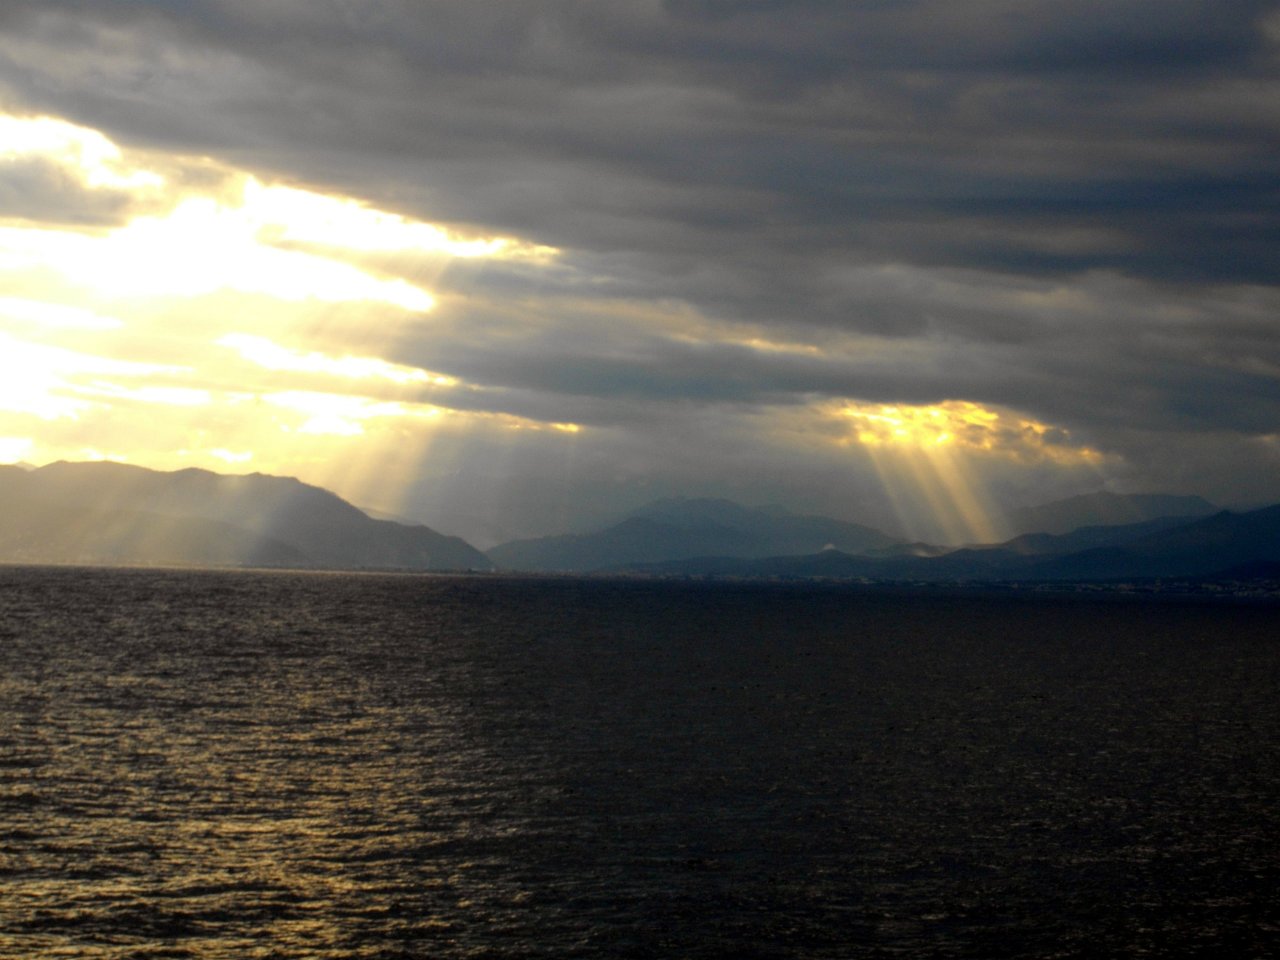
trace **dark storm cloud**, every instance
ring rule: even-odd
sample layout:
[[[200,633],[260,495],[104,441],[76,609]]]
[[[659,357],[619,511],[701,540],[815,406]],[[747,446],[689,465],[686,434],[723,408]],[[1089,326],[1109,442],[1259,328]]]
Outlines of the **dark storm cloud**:
[[[262,2],[247,0],[100,3],[58,0],[0,9],[0,94],[11,107],[63,114],[133,145],[211,154],[261,173],[361,197],[387,209],[472,228],[514,233],[565,251],[555,270],[462,266],[448,275],[458,300],[397,358],[467,378],[551,419],[626,423],[714,405],[796,405],[825,397],[923,403],[955,398],[1012,406],[1090,438],[1138,451],[1134,433],[1273,434],[1280,419],[1276,278],[1280,272],[1280,5],[1272,0],[1025,0],[813,2],[602,0],[598,2]],[[724,328],[737,324],[823,346],[822,356],[770,353],[628,327],[629,307],[675,303]],[[859,337],[900,347],[867,356]]]
[[[398,361],[452,372],[475,384],[519,389],[524,395],[590,398],[588,408],[560,418],[594,424],[663,416],[663,404],[801,405],[823,397],[850,397],[890,403],[930,404],[957,398],[1011,406],[1082,432],[1127,429],[1222,429],[1264,433],[1280,422],[1280,339],[1275,335],[1280,293],[1270,288],[1162,288],[1104,273],[1062,280],[885,266],[856,268],[812,280],[813,296],[843,297],[876,335],[850,338],[830,329],[810,352],[691,336],[612,321],[620,307],[602,299],[566,306],[576,285],[571,272],[496,285],[500,299],[447,303],[399,348]],[[467,282],[460,285],[493,292],[494,285]],[[629,286],[619,301],[637,295]]]

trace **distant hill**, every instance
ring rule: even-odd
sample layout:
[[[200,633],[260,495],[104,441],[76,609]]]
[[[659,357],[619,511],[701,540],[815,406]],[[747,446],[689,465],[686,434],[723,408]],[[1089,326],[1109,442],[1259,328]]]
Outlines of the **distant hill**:
[[[882,558],[935,557],[968,551],[995,551],[1026,556],[1035,555],[1058,555],[1107,546],[1117,546],[1138,539],[1151,533],[1187,524],[1196,520],[1196,516],[1168,516],[1136,523],[1079,527],[1063,534],[1037,533],[1023,534],[1001,543],[991,544],[971,544],[965,547],[945,546],[919,542],[901,543],[865,551],[869,555]]]
[[[1280,561],[1280,504],[1246,513],[1221,512],[1172,529],[1152,533],[1124,545],[1077,552],[1045,562],[1042,572],[1057,578],[1105,579],[1168,576],[1212,576],[1244,565]]]
[[[134,563],[233,566],[279,566],[348,569],[372,568],[426,570],[491,569],[490,560],[460,538],[445,536],[426,527],[374,520],[334,494],[291,478],[262,475],[230,476],[193,468],[169,473],[109,462],[79,463],[59,462],[28,471],[15,467],[0,467],[0,560],[8,562],[58,563]]]
[[[1186,525],[1196,521],[1197,516],[1164,516],[1142,522],[1116,525],[1083,526],[1062,534],[1038,533],[1023,534],[994,547],[1023,555],[1061,555],[1105,547],[1121,546],[1158,532]]]
[[[893,544],[893,538],[873,528],[820,516],[796,515],[777,507],[751,508],[723,499],[676,498],[651,503],[603,530],[585,534],[555,536],[507,542],[489,550],[489,555],[500,568],[536,571],[592,571],[627,565],[714,555],[734,557],[760,557],[809,554],[826,549],[859,552]]]
[[[1172,521],[1155,521],[1124,527],[1098,528],[1050,538],[1018,538],[1003,545],[958,549],[942,555],[855,556],[835,549],[809,555],[756,558],[709,556],[630,566],[629,572],[662,575],[867,578],[881,580],[951,581],[1094,581],[1180,577],[1206,578],[1235,575],[1242,571],[1272,570],[1280,560],[1280,505],[1243,513],[1223,512],[1171,526]],[[1081,544],[1106,539],[1108,544],[1077,549]]]
[[[1038,506],[1012,511],[1005,517],[1005,527],[1017,534],[1043,533],[1064,534],[1080,528],[1134,524],[1166,517],[1204,517],[1219,509],[1201,497],[1158,494],[1136,494],[1128,495],[1098,492],[1055,501]]]

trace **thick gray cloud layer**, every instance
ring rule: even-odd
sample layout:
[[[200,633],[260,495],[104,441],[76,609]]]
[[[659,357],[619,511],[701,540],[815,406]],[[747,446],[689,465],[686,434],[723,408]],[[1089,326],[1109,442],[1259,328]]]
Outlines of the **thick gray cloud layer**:
[[[1117,478],[1135,487],[1183,486],[1226,499],[1258,497],[1280,478],[1274,441],[1280,422],[1280,4],[1270,0],[1022,0],[827,2],[823,0],[595,0],[591,2],[220,0],[103,3],[53,0],[0,7],[0,95],[9,108],[62,114],[131,145],[198,153],[429,220],[518,235],[565,251],[554,271],[491,266],[452,273],[452,298],[396,356],[504,392],[512,412],[658,435],[676,419],[726,406],[747,410],[833,398],[916,404],[958,399],[1017,408],[1118,457]],[[764,352],[617,323],[623,308],[639,303],[691,310],[707,324],[819,347],[818,353]]]

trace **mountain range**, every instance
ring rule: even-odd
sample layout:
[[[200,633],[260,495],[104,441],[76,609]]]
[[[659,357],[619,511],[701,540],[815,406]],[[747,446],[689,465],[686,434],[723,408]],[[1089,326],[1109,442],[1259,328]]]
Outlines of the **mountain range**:
[[[490,559],[464,541],[424,527],[373,519],[329,491],[289,478],[262,475],[226,476],[195,468],[168,473],[112,462],[72,463],[60,462],[29,470],[14,466],[0,467],[0,561],[37,563],[156,564],[354,569],[460,570],[492,568]]]
[[[905,581],[1106,581],[1159,578],[1209,578],[1233,576],[1272,576],[1280,557],[1280,505],[1242,513],[1221,511],[1204,518],[1162,518],[1137,524],[1083,528],[1064,535],[1040,534],[1020,537],[1002,544],[961,548],[940,554],[854,555],[833,549],[810,555],[754,559],[715,557],[632,566],[624,572],[656,575],[866,579]]]
[[[715,555],[749,558],[813,553],[830,547],[853,553],[891,546],[895,539],[874,528],[821,516],[795,515],[780,507],[748,508],[728,500],[676,498],[654,502],[629,514],[616,523],[600,531],[512,541],[490,549],[489,556],[501,568],[549,572],[583,572],[640,563],[668,561]]]
[[[1001,543],[953,547],[923,543],[905,543],[871,527],[827,517],[795,514],[779,506],[747,507],[724,499],[678,498],[651,502],[595,532],[510,541],[484,554],[462,540],[416,524],[374,518],[329,491],[289,478],[255,474],[232,477],[194,468],[165,473],[122,463],[62,463],[0,466],[0,563],[144,564],[439,571],[496,569],[545,573],[616,573],[671,576],[800,577],[856,578],[887,581],[1087,581],[1224,575],[1233,571],[1272,578],[1280,567],[1280,505],[1242,513],[1220,511],[1196,496],[1090,494],[1008,515],[1011,526],[1044,525]]]
[[[1064,534],[1085,526],[1124,525],[1165,518],[1202,517],[1216,512],[1217,507],[1198,496],[1179,496],[1160,494],[1121,494],[1099,491],[1012,511],[1005,516],[1004,527],[1016,534]]]

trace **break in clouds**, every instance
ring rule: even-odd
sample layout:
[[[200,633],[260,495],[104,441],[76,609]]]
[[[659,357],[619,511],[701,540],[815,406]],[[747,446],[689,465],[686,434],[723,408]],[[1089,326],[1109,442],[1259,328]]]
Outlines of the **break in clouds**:
[[[0,8],[0,108],[17,118],[47,114],[98,132],[171,185],[220,197],[245,177],[359,204],[463,238],[508,238],[508,255],[463,256],[348,247],[340,262],[375,284],[315,309],[269,285],[239,284],[234,310],[216,283],[148,311],[135,290],[95,305],[121,323],[55,346],[141,366],[128,394],[81,396],[74,421],[29,411],[0,432],[99,448],[104,431],[135,462],[202,444],[356,494],[331,461],[363,456],[357,448],[306,446],[301,429],[368,438],[363,473],[406,478],[398,497],[365,496],[481,541],[581,524],[663,494],[717,494],[845,516],[937,536],[925,515],[958,491],[989,510],[1100,488],[1201,494],[1228,505],[1273,499],[1280,473],[1279,3],[1245,0],[789,2],[258,2],[254,0],[107,3],[51,1]],[[171,210],[177,201],[139,181],[78,180],[37,153],[0,161],[0,213],[6,230],[110,231]],[[235,395],[277,411],[307,407],[284,440],[244,434],[231,407],[201,414],[200,398]],[[142,425],[142,378],[150,389],[198,391],[147,440],[126,441]],[[280,254],[330,255],[343,239],[272,235],[259,224],[250,238]],[[8,257],[0,293],[27,302],[55,297]],[[343,357],[385,363],[344,380]],[[288,352],[266,365],[246,335]],[[190,261],[228,259],[228,251],[192,245]],[[62,270],[59,282],[82,294],[89,281]],[[915,497],[887,497],[886,485],[921,489]],[[327,411],[300,396],[339,396]]]

